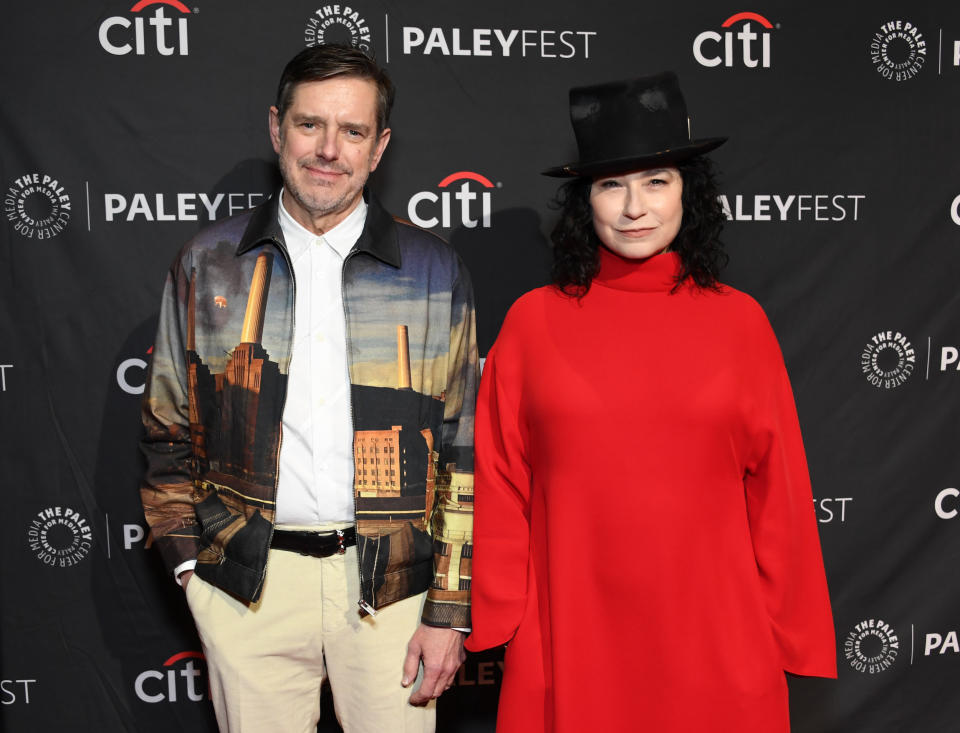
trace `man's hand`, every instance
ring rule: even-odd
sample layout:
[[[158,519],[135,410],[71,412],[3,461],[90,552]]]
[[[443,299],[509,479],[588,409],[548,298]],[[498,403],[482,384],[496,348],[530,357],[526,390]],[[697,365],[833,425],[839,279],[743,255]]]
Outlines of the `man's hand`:
[[[192,577],[195,571],[192,570],[186,570],[180,574],[179,578],[183,589],[185,592],[189,581]]]
[[[419,687],[410,695],[409,702],[413,705],[424,705],[430,700],[438,697],[452,685],[453,677],[466,658],[463,648],[464,633],[454,629],[429,626],[422,623],[413,635],[407,647],[407,655],[404,662],[402,685],[407,688],[416,678],[421,658],[424,666],[424,677]]]

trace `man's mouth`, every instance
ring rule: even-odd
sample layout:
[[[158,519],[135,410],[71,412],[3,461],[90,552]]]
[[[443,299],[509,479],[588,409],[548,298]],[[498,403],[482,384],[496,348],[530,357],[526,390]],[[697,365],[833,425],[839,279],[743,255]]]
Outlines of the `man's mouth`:
[[[326,166],[321,166],[310,164],[301,164],[301,168],[305,170],[311,175],[323,179],[333,180],[343,175],[348,175],[348,171],[342,168]]]

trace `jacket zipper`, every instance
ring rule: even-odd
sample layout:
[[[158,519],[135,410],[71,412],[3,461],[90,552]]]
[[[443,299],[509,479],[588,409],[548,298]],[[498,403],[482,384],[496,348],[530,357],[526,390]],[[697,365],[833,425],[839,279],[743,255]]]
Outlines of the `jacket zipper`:
[[[378,612],[364,597],[362,566],[363,555],[362,550],[363,545],[360,533],[356,531],[358,508],[357,503],[356,480],[356,462],[355,453],[356,431],[355,418],[353,409],[352,384],[350,372],[351,352],[351,342],[349,330],[349,318],[344,281],[344,274],[348,261],[356,254],[352,251],[345,256],[341,269],[341,293],[344,318],[346,352],[346,363],[349,393],[348,403],[352,430],[352,438],[351,455],[355,463],[354,480],[351,490],[353,496],[356,543],[358,554],[358,565],[357,569],[359,581],[360,597],[358,604],[362,610],[371,616],[375,616]],[[371,586],[370,601],[373,601],[372,585],[375,578],[375,572],[371,577]]]
[[[269,562],[269,549],[272,543],[276,522],[276,512],[279,477],[279,460],[283,437],[283,431],[282,414],[288,394],[285,389],[284,396],[284,403],[281,407],[281,419],[279,427],[278,442],[275,459],[274,484],[274,520],[271,522],[264,567],[258,587],[258,591],[263,586]],[[294,344],[296,321],[296,281],[292,264],[285,250],[276,240],[272,240],[288,267],[293,292],[294,306],[291,310],[291,324],[290,333],[291,355]]]

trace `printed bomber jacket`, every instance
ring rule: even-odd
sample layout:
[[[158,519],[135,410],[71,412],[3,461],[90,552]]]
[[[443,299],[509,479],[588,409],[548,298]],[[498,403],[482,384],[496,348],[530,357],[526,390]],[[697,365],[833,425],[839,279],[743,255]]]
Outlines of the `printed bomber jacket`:
[[[435,626],[468,627],[473,505],[473,422],[478,371],[473,298],[469,276],[452,248],[435,236],[392,217],[366,192],[369,207],[362,235],[343,263],[342,277],[354,434],[354,488],[361,597],[357,602],[368,612],[428,589],[422,621]],[[200,232],[181,250],[167,277],[142,410],[146,432],[141,446],[148,463],[140,494],[153,539],[169,570],[195,557],[197,575],[240,598],[255,601],[262,590],[274,520],[281,425],[294,325],[294,279],[278,220],[279,193],[258,208],[218,222]]]

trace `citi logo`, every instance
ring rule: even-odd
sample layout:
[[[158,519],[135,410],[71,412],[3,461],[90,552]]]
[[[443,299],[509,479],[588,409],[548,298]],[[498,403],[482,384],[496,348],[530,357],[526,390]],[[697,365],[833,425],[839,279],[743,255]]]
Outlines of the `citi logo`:
[[[479,173],[468,171],[459,171],[449,175],[439,182],[438,188],[443,189],[439,194],[432,191],[422,191],[413,195],[408,202],[407,215],[411,222],[423,228],[429,229],[439,225],[449,229],[454,223],[454,217],[458,217],[455,225],[470,228],[480,227],[488,229],[491,225],[491,193],[488,189],[500,187]],[[477,184],[481,187],[480,192],[472,190]],[[458,181],[460,186],[453,187]]]
[[[191,10],[179,0],[139,0],[130,9],[130,13],[140,13],[151,6],[158,5],[152,16],[138,15],[132,19],[122,16],[114,16],[106,18],[99,27],[99,40],[103,49],[111,54],[121,56],[133,53],[141,57],[154,49],[161,55],[170,56],[176,54],[182,56],[188,55],[188,43],[187,18],[182,16],[191,14]],[[165,5],[182,14],[181,16],[167,17]],[[153,30],[147,29],[148,24]]]
[[[116,378],[118,386],[126,393],[134,395],[139,395],[143,394],[145,387],[144,379],[146,370],[148,365],[147,361],[140,358],[134,357],[126,359],[119,364],[116,371]],[[153,350],[153,345],[148,349],[147,354],[151,354]]]
[[[706,67],[715,67],[721,65],[731,68],[740,61],[748,68],[769,68],[771,64],[771,44],[769,31],[775,26],[763,16],[753,12],[740,12],[729,17],[720,26],[726,30],[723,34],[710,30],[700,33],[693,41],[693,55],[697,62]],[[738,32],[734,30],[734,25],[743,23]],[[740,50],[739,54],[734,53],[736,49]],[[759,40],[759,44],[753,43]]]
[[[934,509],[936,514],[940,519],[947,520],[954,519],[960,512],[957,508],[960,497],[960,491],[956,488],[950,487],[944,489],[938,493],[934,501]]]
[[[201,667],[197,665],[197,660],[204,661],[202,652],[184,651],[170,657],[163,664],[163,670],[146,670],[138,675],[134,684],[136,694],[139,699],[147,703],[176,702],[181,693],[186,695],[187,699],[194,702],[201,702],[208,696],[204,694],[209,685],[198,678],[205,677],[205,664]],[[179,667],[179,662],[187,660],[185,664]]]

